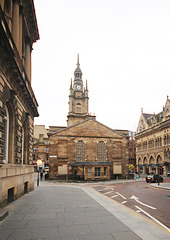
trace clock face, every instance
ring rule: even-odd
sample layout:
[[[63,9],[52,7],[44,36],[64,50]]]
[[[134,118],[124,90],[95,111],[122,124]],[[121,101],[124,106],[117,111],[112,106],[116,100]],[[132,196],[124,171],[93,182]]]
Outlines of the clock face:
[[[79,85],[77,85],[77,89],[80,90],[81,88],[81,86]]]

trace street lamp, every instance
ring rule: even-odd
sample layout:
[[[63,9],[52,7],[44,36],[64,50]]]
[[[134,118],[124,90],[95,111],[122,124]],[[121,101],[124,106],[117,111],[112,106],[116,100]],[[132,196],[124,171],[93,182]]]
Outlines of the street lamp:
[[[42,160],[40,159],[38,160],[37,161],[38,171],[37,182],[37,186],[39,186],[39,166],[43,165],[42,164]]]
[[[157,158],[157,162],[158,172],[158,185],[160,185],[159,178],[159,162]]]

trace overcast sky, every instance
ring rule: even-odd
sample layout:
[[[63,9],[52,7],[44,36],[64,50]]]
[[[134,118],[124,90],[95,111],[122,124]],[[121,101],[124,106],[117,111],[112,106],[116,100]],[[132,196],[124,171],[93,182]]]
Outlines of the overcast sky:
[[[78,52],[80,56],[80,67],[83,73],[83,82],[88,81],[89,95],[89,112],[96,114],[96,120],[114,129],[125,129],[136,131],[141,113],[141,107],[145,113],[157,113],[161,112],[166,101],[167,97],[170,93],[170,0],[48,0],[34,0],[40,36],[40,40],[33,45],[32,64],[32,84],[35,95],[39,105],[39,117],[35,119],[35,124],[50,126],[66,126],[67,115],[68,113],[69,90],[71,78],[74,78],[74,71],[76,67]]]

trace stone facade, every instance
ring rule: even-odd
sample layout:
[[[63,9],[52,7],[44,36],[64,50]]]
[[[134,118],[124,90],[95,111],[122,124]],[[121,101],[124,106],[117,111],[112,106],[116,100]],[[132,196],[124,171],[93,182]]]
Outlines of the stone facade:
[[[100,123],[92,118],[83,121],[62,130],[49,134],[50,146],[50,157],[49,161],[50,167],[50,178],[55,179],[66,178],[68,173],[68,177],[71,178],[89,180],[101,180],[113,178],[117,176],[123,176],[125,177],[128,173],[128,167],[129,163],[128,154],[128,138],[121,134],[115,131]]]
[[[136,151],[136,155],[138,171],[144,174],[149,173],[158,173],[162,175],[167,176],[168,172],[170,172],[170,101],[168,97],[165,106],[163,107],[163,111],[157,114],[149,114],[143,113],[143,110],[142,110],[140,119],[137,130],[136,139],[137,150]]]
[[[0,0],[0,205],[2,206],[15,199],[23,195],[24,193],[34,189],[34,171],[32,163],[33,128],[34,117],[38,116],[38,105],[31,86],[31,56],[32,46],[35,41],[39,39],[39,36],[34,7],[33,1],[31,0],[22,1],[12,0]]]

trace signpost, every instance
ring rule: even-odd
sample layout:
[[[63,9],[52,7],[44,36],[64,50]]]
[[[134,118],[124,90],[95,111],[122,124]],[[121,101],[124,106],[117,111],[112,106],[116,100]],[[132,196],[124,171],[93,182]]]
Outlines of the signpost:
[[[39,166],[43,165],[42,164],[42,160],[40,159],[38,160],[37,161],[38,173],[37,182],[37,186],[39,186]]]

